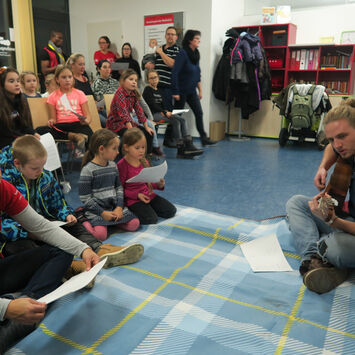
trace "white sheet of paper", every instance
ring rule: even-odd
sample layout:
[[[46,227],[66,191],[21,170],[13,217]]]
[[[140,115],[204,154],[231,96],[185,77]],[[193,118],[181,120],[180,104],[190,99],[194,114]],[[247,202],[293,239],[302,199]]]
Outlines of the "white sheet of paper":
[[[276,234],[273,233],[264,237],[258,238],[250,242],[245,243],[241,245],[241,249],[244,255],[251,267],[254,272],[270,272],[293,271],[293,270],[288,263],[283,253],[277,238]]]
[[[141,170],[139,174],[131,178],[126,181],[128,183],[139,182],[152,183],[159,182],[166,174],[168,168],[166,160],[165,162],[157,166],[145,168]]]
[[[173,115],[177,114],[176,115],[183,113],[185,113],[189,112],[189,109],[174,109],[172,112]]]
[[[60,158],[58,151],[57,146],[52,135],[49,133],[47,133],[41,136],[40,137],[40,141],[45,148],[47,152],[47,159],[46,163],[44,167],[46,170],[51,171],[55,170],[61,167],[61,163]]]
[[[65,109],[71,112],[76,115],[79,119],[85,119],[86,117],[79,114],[75,111],[73,110],[69,101],[66,95],[67,94],[63,94],[60,99],[61,102]]]
[[[87,285],[98,273],[102,268],[106,262],[107,258],[106,258],[100,262],[93,267],[88,271],[79,274],[71,278],[55,290],[48,294],[37,300],[39,302],[44,302],[48,304],[68,294],[79,290]]]

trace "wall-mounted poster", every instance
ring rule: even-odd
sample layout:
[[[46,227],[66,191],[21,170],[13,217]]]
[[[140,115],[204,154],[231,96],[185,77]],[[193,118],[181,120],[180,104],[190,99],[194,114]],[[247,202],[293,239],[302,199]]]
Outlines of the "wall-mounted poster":
[[[13,25],[12,15],[11,0],[7,0],[2,2],[2,10],[0,13],[0,67],[5,66],[9,66],[16,67],[15,45]]]
[[[341,37],[340,42],[342,44],[355,44],[355,31],[344,31],[341,33]]]
[[[162,46],[166,43],[165,36],[165,32],[167,27],[172,26],[176,27],[178,36],[177,44],[180,45],[182,40],[183,28],[183,12],[176,12],[178,13],[163,14],[144,16],[144,49],[146,54],[153,50],[153,47],[157,44],[152,40],[156,40],[158,46]]]

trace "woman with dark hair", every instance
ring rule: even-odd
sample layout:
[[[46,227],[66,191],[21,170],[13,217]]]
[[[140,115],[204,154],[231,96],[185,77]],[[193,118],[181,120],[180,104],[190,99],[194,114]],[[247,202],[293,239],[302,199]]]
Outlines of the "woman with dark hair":
[[[126,69],[132,69],[137,73],[138,77],[138,79],[141,79],[141,73],[139,63],[135,60],[133,59],[132,54],[132,48],[130,43],[127,42],[122,45],[122,57],[115,60],[115,62],[120,63],[128,63],[128,68]],[[112,71],[112,77],[120,81],[120,77],[123,72],[123,70],[120,70],[116,71]]]
[[[119,54],[117,52],[116,54],[109,50],[111,43],[110,39],[106,36],[101,36],[98,41],[98,42],[100,49],[94,53],[94,61],[96,66],[98,64],[100,60],[104,60],[105,59],[112,63],[114,62],[116,58],[120,58]]]
[[[195,115],[196,127],[200,135],[201,142],[203,146],[208,145],[215,145],[216,143],[209,138],[204,130],[203,119],[203,113],[200,101],[202,97],[201,76],[201,72],[199,64],[200,56],[198,49],[200,42],[201,32],[196,30],[187,30],[182,42],[182,49],[180,49],[179,54],[176,56],[174,66],[172,72],[172,91],[176,109],[180,109],[184,108],[186,101]],[[200,95],[197,95],[196,88],[198,89]]]
[[[97,66],[97,70],[99,74],[98,78],[94,80],[92,86],[92,90],[94,94],[95,100],[100,104],[104,98],[104,94],[114,94],[119,86],[119,82],[111,77],[111,63],[107,59],[103,59],[98,62]],[[104,129],[106,126],[107,114],[106,109],[102,106],[98,104],[99,115],[101,124]]]
[[[39,135],[33,130],[32,120],[30,110],[26,99],[21,92],[20,81],[19,74],[16,69],[9,67],[0,68],[0,150],[4,147],[11,144],[18,137],[27,134],[31,134],[37,136],[39,139]]]

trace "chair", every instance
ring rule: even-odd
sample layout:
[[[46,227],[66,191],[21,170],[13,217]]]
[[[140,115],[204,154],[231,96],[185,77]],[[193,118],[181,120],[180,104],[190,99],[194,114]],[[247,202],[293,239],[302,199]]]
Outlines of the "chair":
[[[108,116],[110,112],[110,108],[111,104],[114,94],[104,94],[104,99],[106,108],[107,116]]]
[[[90,126],[93,132],[94,132],[102,128],[101,126],[100,119],[97,108],[96,103],[93,96],[91,95],[87,95],[88,100],[88,104],[91,117],[92,121],[91,120]]]
[[[47,102],[47,98],[29,98],[28,103],[30,108],[32,119],[33,127],[36,128],[40,126],[46,126],[50,117],[49,110]],[[87,95],[89,109],[92,121],[91,120],[90,127],[94,132],[101,128],[100,120],[97,109],[95,100],[92,95]],[[73,161],[75,149],[73,142],[69,140],[56,140],[56,142],[66,147],[68,151],[68,158],[66,162],[66,166],[68,170],[72,170]]]

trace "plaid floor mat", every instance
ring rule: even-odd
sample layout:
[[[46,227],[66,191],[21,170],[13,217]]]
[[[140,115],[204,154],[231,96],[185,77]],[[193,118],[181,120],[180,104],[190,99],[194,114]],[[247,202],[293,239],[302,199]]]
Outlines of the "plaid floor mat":
[[[306,290],[298,273],[299,259],[291,243],[287,223],[283,220],[260,223],[212,213],[192,208],[179,207],[176,217],[145,228],[139,232],[115,234],[108,242],[119,245],[135,242],[144,244],[145,252],[139,263],[100,271],[92,291],[83,290],[67,296],[55,302],[36,331],[19,343],[8,354],[199,354],[355,354],[355,319],[350,311],[354,309],[354,276],[334,291],[321,296]],[[295,271],[287,273],[253,273],[241,252],[240,244],[271,233],[275,233],[290,265]]]

